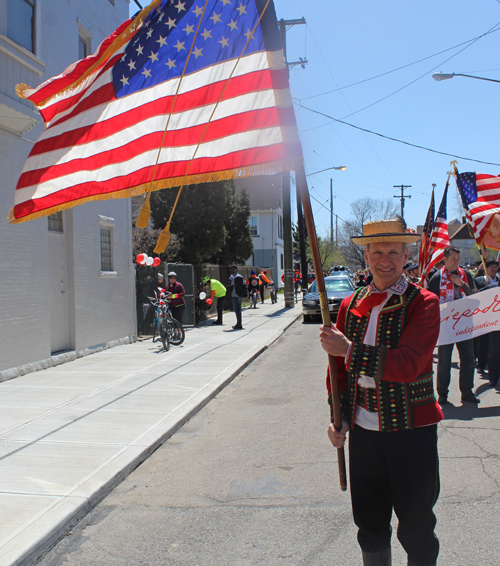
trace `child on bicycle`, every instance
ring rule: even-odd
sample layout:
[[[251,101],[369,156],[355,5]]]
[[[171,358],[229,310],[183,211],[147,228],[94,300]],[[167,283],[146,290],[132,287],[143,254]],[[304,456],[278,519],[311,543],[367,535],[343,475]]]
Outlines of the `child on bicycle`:
[[[249,291],[250,301],[250,305],[257,309],[256,303],[257,305],[258,299],[259,289],[261,282],[255,271],[252,271],[250,277],[247,279],[246,284]]]

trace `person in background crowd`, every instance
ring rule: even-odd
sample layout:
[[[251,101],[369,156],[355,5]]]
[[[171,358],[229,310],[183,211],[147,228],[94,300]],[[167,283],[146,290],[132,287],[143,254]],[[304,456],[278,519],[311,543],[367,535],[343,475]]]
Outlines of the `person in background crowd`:
[[[244,280],[241,274],[238,273],[237,265],[233,265],[229,268],[231,274],[228,283],[227,290],[231,295],[233,306],[237,321],[236,325],[232,327],[235,330],[243,329],[242,322],[242,298],[246,296],[247,292]]]
[[[428,290],[438,296],[441,304],[461,299],[476,292],[475,284],[470,272],[459,267],[460,259],[460,250],[455,247],[447,247],[444,251],[444,266],[432,276],[428,284]],[[474,356],[473,339],[467,339],[456,343],[460,358],[460,375],[459,380],[462,402],[479,403],[479,400],[472,391],[474,379]],[[438,401],[440,405],[448,404],[448,393],[451,376],[451,362],[454,343],[438,346],[438,353],[437,389],[439,397]]]
[[[185,290],[182,284],[177,281],[177,275],[174,271],[168,272],[168,284],[166,287],[166,291],[170,293],[170,303],[169,305],[173,316],[182,326],[183,322],[183,315],[186,307],[185,298]]]
[[[352,238],[355,243],[365,246],[365,259],[373,276],[373,283],[368,287],[359,289],[341,303],[336,326],[321,328],[320,340],[324,351],[336,357],[343,424],[339,432],[332,423],[328,428],[328,435],[335,448],[343,447],[347,431],[349,435],[349,466],[352,509],[358,532],[364,566],[391,566],[391,517],[394,510],[399,521],[397,536],[407,554],[409,566],[435,566],[439,550],[439,542],[434,533],[436,518],[433,511],[439,492],[439,469],[437,443],[437,423],[444,418],[436,399],[433,386],[433,351],[440,331],[439,301],[433,294],[407,280],[403,275],[403,268],[408,256],[407,245],[418,240],[419,236],[407,232],[402,220],[385,220],[366,223],[363,227],[363,236]],[[330,394],[330,383],[327,377],[327,387]]]
[[[410,281],[416,284],[420,281],[419,272],[419,267],[418,263],[410,263],[406,269],[408,276],[408,277]]]
[[[149,286],[148,293],[149,291],[149,296],[154,297],[158,294],[158,290],[159,288],[163,289],[165,286],[164,276],[162,273],[158,273],[157,276],[156,280],[152,279]]]
[[[258,300],[258,295],[261,283],[260,278],[257,276],[256,271],[252,270],[250,277],[246,281],[246,285],[248,289],[248,292],[251,297],[256,294],[256,303]],[[255,302],[254,307],[257,308],[256,304]]]
[[[480,336],[475,339],[476,343],[477,361],[478,372],[482,374],[486,374],[486,365],[488,365],[489,386],[494,387],[497,385],[500,374],[500,331],[494,331]],[[485,275],[479,276],[474,279],[477,288],[480,292],[497,287],[499,286],[500,280],[497,273],[499,268],[499,263],[496,261],[486,261],[486,268],[487,278]]]
[[[272,281],[268,279],[267,274],[267,270],[263,270],[259,275],[258,277],[259,277],[261,283],[259,289],[261,297],[261,303],[264,304],[265,296],[265,289],[266,289],[268,285],[272,285],[273,283]]]
[[[217,314],[218,312],[217,320],[212,323],[215,325],[223,325],[223,313],[226,297],[227,290],[225,286],[217,280],[212,279],[208,276],[204,276],[202,280],[202,285],[210,285],[211,294],[210,297],[206,300],[207,304],[211,305],[215,296],[217,299]]]
[[[297,294],[299,286],[302,284],[302,275],[299,269],[296,269],[294,273],[294,290]]]

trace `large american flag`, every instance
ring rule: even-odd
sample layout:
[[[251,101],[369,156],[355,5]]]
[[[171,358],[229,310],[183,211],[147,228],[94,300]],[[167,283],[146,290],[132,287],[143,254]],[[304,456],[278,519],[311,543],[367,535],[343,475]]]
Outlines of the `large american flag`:
[[[167,187],[261,173],[272,173],[291,168],[302,156],[273,2],[264,0],[154,0],[151,5],[123,24],[101,44],[95,54],[74,64],[62,74],[47,81],[34,90],[19,84],[19,94],[32,101],[41,112],[47,128],[34,146],[22,171],[15,193],[15,205],[10,215],[11,222],[22,222],[96,199],[121,198]]]
[[[428,259],[424,270],[428,273],[433,268],[435,264],[443,259],[444,255],[444,249],[450,246],[450,242],[448,230],[447,215],[447,193],[449,185],[449,179],[446,184],[441,203],[435,219],[429,246]]]
[[[430,239],[434,223],[435,204],[434,197],[434,184],[433,186],[431,200],[423,230],[419,254],[419,269],[422,275],[425,271],[430,243]]]
[[[457,186],[468,221],[473,231],[477,244],[481,245],[484,239],[488,234],[489,228],[495,214],[500,213],[500,176],[491,175],[472,172],[462,173],[457,172],[456,176]]]

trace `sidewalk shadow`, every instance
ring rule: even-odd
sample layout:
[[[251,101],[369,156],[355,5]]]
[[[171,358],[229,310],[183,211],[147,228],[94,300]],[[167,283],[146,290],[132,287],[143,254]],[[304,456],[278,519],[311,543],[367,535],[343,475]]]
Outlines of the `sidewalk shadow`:
[[[272,313],[266,314],[265,317],[267,317],[271,318],[279,316],[285,312],[291,310],[290,308],[282,307],[281,309]]]

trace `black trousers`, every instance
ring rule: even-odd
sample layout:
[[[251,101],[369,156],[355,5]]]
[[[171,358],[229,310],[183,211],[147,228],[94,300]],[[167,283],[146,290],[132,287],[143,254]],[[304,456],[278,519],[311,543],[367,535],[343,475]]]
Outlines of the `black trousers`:
[[[177,320],[181,325],[182,327],[183,321],[183,315],[186,307],[185,303],[184,305],[180,305],[172,308],[171,310],[173,318]]]
[[[480,336],[475,339],[477,346],[476,353],[478,365],[478,369],[484,370],[488,362],[489,348],[490,342],[490,338],[489,334],[485,334]]]
[[[488,375],[490,383],[497,384],[499,380],[500,376],[500,331],[494,331],[489,334],[489,340]]]
[[[378,552],[389,547],[392,533],[391,519],[393,508],[399,520],[397,535],[409,558],[417,566],[435,565],[439,550],[439,542],[434,533],[436,521],[433,509],[439,494],[439,471],[437,445],[437,424],[406,431],[394,432],[370,431],[357,426],[349,434],[349,452],[351,495],[354,521],[358,528],[358,541],[363,552]]]
[[[218,314],[216,322],[221,325],[223,321],[223,312],[225,304],[226,298],[225,294],[224,296],[217,298],[217,314]]]

